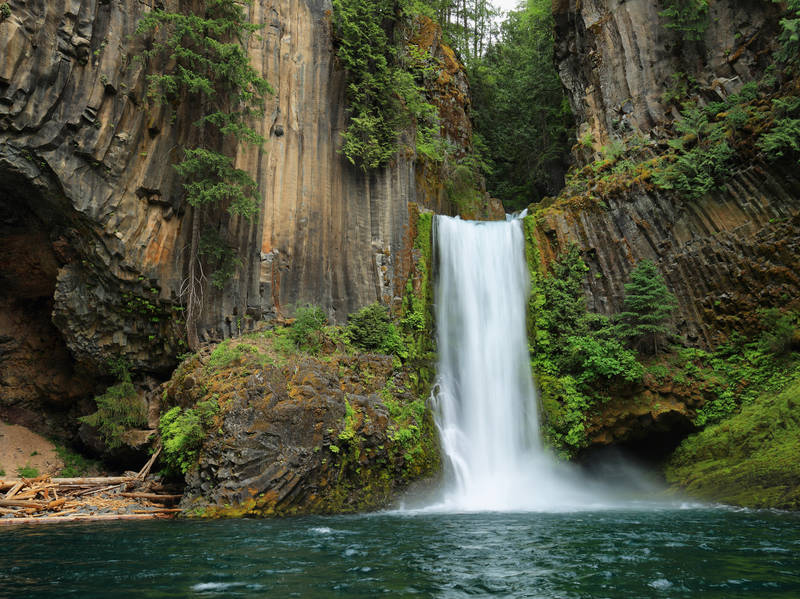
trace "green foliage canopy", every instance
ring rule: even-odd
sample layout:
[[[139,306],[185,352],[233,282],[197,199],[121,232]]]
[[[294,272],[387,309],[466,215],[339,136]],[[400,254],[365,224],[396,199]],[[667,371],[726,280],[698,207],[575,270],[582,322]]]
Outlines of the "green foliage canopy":
[[[435,160],[442,160],[442,147],[438,110],[426,100],[421,82],[432,70],[428,55],[413,46],[405,47],[395,39],[398,23],[404,17],[408,17],[417,9],[410,0],[333,0],[333,20],[336,33],[336,54],[347,75],[348,126],[343,136],[342,154],[353,164],[364,170],[375,169],[388,163],[397,152],[402,132],[413,124],[416,128],[416,148],[418,153]]]
[[[510,13],[501,26],[499,40],[488,47],[484,55],[467,63],[472,91],[475,129],[487,146],[486,157],[490,167],[486,186],[490,194],[501,199],[507,209],[520,209],[548,194],[555,194],[563,184],[564,163],[569,151],[569,134],[572,127],[572,115],[554,64],[554,25],[550,0],[528,0],[521,9]]]
[[[239,141],[260,145],[265,140],[247,123],[251,118],[263,114],[266,95],[272,91],[267,81],[262,78],[249,62],[244,40],[262,26],[249,23],[244,7],[252,0],[206,0],[198,10],[182,13],[156,9],[145,14],[137,25],[136,35],[153,37],[152,44],[144,53],[145,58],[161,57],[169,60],[172,65],[163,72],[148,75],[148,96],[154,103],[171,104],[188,99],[199,104],[201,114],[195,125],[201,129],[199,147],[186,149],[184,159],[176,168],[185,181],[186,199],[193,206],[222,202],[230,212],[249,217],[257,211],[256,184],[246,172],[234,167],[231,158],[212,148],[228,135]]]

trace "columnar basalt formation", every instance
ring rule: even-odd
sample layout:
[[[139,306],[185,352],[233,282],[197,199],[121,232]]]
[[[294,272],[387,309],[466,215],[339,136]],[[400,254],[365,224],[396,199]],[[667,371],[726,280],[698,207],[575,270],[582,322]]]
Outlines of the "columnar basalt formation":
[[[182,293],[186,288],[191,212],[183,202],[181,184],[172,166],[182,158],[180,148],[193,144],[192,105],[146,107],[146,74],[170,66],[138,60],[147,41],[134,35],[139,17],[156,4],[172,11],[188,7],[184,0],[103,2],[98,0],[10,1],[11,15],[0,22],[0,210],[4,219],[3,236],[26,235],[29,221],[37,223],[38,252],[48,257],[50,311],[62,345],[76,361],[101,372],[110,358],[122,358],[135,370],[165,374],[175,365],[175,355],[183,351]],[[242,331],[252,320],[271,314],[290,314],[296,306],[315,302],[341,322],[349,312],[377,300],[391,302],[395,296],[394,265],[404,243],[409,203],[417,199],[414,149],[401,151],[389,167],[365,174],[340,155],[340,133],[346,125],[345,76],[335,60],[328,0],[257,0],[248,8],[251,21],[265,27],[248,41],[251,60],[276,91],[268,100],[265,118],[253,126],[269,140],[261,149],[241,147],[236,156],[236,166],[251,172],[261,188],[261,210],[252,221],[222,216],[242,263],[235,277],[221,291],[207,284],[200,324],[201,338],[220,338]],[[422,202],[437,195],[422,191]],[[447,72],[465,86],[462,75]],[[14,278],[14,271],[4,269],[3,276]]]
[[[723,187],[697,200],[682,200],[675,195],[642,185],[623,194],[606,196],[603,202],[572,200],[543,211],[537,229],[537,237],[543,260],[548,263],[572,243],[579,244],[589,270],[586,289],[590,310],[611,315],[621,311],[627,276],[638,261],[648,258],[655,261],[679,301],[675,319],[676,331],[688,342],[710,347],[721,341],[733,330],[752,329],[759,319],[758,308],[783,307],[796,302],[800,294],[800,273],[797,269],[797,258],[800,254],[800,178],[761,164],[743,168],[733,174]]]
[[[581,134],[591,132],[596,151],[616,136],[635,130],[648,133],[666,119],[675,116],[674,108],[664,101],[665,93],[681,84],[696,87],[700,95],[710,99],[719,99],[761,75],[771,61],[770,50],[777,34],[780,8],[776,3],[727,0],[709,2],[707,23],[694,42],[692,33],[666,28],[670,20],[660,14],[665,8],[664,3],[644,0],[554,0],[553,6],[556,23],[556,62]]]
[[[719,187],[697,200],[659,189],[646,179],[607,194],[591,182],[587,194],[568,198],[566,193],[548,209],[541,211],[537,233],[543,260],[548,262],[571,243],[578,243],[590,271],[586,290],[590,309],[607,315],[621,310],[626,278],[638,260],[654,259],[679,301],[675,317],[676,330],[688,343],[712,347],[733,330],[747,330],[757,324],[759,309],[796,303],[800,292],[797,258],[800,254],[800,180],[789,163],[768,165],[759,160],[741,159]],[[704,104],[739,90],[744,83],[759,79],[771,63],[780,9],[773,3],[749,3],[733,0],[709,3],[708,25],[697,42],[688,40],[686,35],[667,28],[659,2],[600,0],[587,2],[555,1],[557,63],[574,111],[579,136],[591,131],[595,153],[604,145],[633,135],[661,141],[670,135],[664,126],[679,116],[667,92],[679,80],[692,80],[682,98]],[[580,163],[591,159],[578,143],[575,153]]]

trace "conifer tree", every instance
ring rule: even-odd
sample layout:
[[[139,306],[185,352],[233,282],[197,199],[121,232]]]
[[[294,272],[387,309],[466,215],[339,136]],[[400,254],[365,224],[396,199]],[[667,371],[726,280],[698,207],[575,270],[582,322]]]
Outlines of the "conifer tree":
[[[178,13],[156,8],[142,17],[136,31],[137,35],[149,37],[149,47],[144,53],[144,58],[158,57],[168,62],[166,72],[148,75],[148,98],[151,102],[173,106],[182,102],[190,103],[199,116],[195,123],[197,144],[183,148],[183,160],[174,166],[184,182],[185,200],[192,208],[192,226],[188,275],[185,285],[187,333],[190,349],[198,346],[197,321],[202,308],[205,279],[201,261],[203,256],[213,256],[217,264],[229,266],[225,272],[211,273],[211,283],[221,288],[233,272],[231,266],[239,262],[231,257],[234,251],[225,244],[216,230],[210,230],[217,247],[210,248],[201,241],[201,230],[210,216],[225,208],[230,214],[251,218],[258,210],[257,184],[247,172],[235,167],[233,155],[239,143],[244,142],[259,146],[266,141],[249,124],[251,118],[263,114],[266,95],[272,91],[268,83],[251,65],[246,49],[246,38],[262,27],[249,22],[245,8],[252,0],[204,0]]]
[[[619,334],[637,343],[648,337],[652,340],[653,354],[658,353],[658,338],[669,331],[667,321],[676,305],[676,298],[667,288],[664,280],[655,264],[649,260],[643,260],[630,272],[630,281],[625,284],[625,294],[623,310],[617,317],[620,321]]]

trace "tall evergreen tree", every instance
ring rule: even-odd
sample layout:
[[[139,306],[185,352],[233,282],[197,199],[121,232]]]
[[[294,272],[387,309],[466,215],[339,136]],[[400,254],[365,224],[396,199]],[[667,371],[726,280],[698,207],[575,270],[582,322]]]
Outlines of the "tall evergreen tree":
[[[651,260],[643,260],[631,271],[629,282],[625,284],[625,294],[623,310],[618,316],[620,336],[629,338],[633,343],[638,343],[647,338],[652,340],[653,354],[658,353],[658,339],[669,332],[667,322],[677,303],[674,295],[670,293],[656,265]]]
[[[526,0],[519,10],[510,12],[501,26],[499,40],[488,47],[482,56],[468,64],[473,101],[475,129],[487,146],[486,156],[492,171],[487,177],[487,187],[490,194],[502,200],[507,209],[521,209],[547,195],[555,195],[563,185],[569,151],[569,132],[572,126],[572,117],[562,85],[554,65],[554,22],[550,0]]]
[[[246,37],[262,27],[250,23],[245,8],[252,0],[204,0],[176,13],[156,8],[143,16],[137,27],[137,34],[148,38],[149,46],[143,58],[158,57],[166,61],[167,69],[163,72],[148,75],[148,99],[154,103],[170,105],[189,102],[197,116],[193,147],[183,147],[183,160],[174,166],[184,181],[185,200],[193,208],[188,274],[184,288],[186,307],[187,339],[192,350],[198,346],[197,323],[203,304],[204,278],[202,264],[203,256],[214,257],[218,268],[223,265],[229,267],[212,274],[211,282],[220,288],[232,274],[237,261],[232,258],[233,252],[215,229],[210,232],[215,236],[212,248],[201,240],[201,229],[211,224],[211,215],[225,209],[232,214],[249,218],[258,211],[257,184],[247,172],[235,167],[233,155],[239,143],[244,142],[260,146],[265,140],[249,124],[251,118],[263,114],[266,95],[272,91],[268,83],[251,65],[246,48]]]

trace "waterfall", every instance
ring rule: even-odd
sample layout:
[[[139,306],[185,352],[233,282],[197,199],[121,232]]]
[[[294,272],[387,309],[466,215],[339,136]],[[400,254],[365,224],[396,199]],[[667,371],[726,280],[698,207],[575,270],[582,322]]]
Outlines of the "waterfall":
[[[505,222],[473,222],[437,215],[435,231],[437,262],[435,308],[439,362],[433,400],[443,451],[447,461],[446,479],[441,508],[460,510],[524,510],[555,509],[568,504],[586,504],[586,499],[568,472],[562,472],[543,448],[539,432],[537,394],[531,373],[526,327],[526,313],[529,285],[521,219],[510,219]]]

